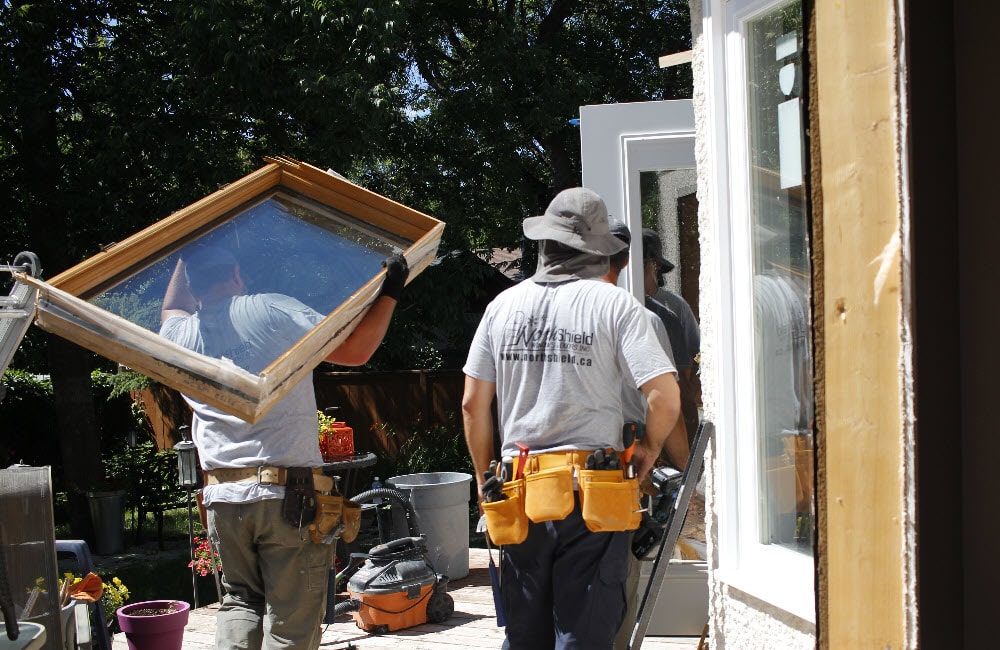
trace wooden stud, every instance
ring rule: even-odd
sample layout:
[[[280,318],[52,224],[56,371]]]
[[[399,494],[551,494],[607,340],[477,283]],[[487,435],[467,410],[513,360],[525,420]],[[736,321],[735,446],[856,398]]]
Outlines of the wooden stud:
[[[904,553],[906,526],[903,408],[901,283],[901,205],[899,199],[898,80],[899,61],[894,3],[865,0],[815,3],[814,92],[810,121],[814,126],[813,168],[820,185],[814,194],[814,214],[823,237],[817,250],[822,288],[817,294],[822,322],[818,341],[822,392],[818,417],[819,449],[819,648],[906,648],[906,573],[909,560]]]

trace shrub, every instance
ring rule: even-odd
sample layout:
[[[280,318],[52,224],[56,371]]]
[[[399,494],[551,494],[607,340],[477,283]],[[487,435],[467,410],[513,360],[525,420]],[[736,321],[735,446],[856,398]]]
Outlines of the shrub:
[[[424,423],[418,420],[411,429],[412,433],[400,448],[395,467],[397,475],[428,472],[458,472],[473,473],[473,468],[464,437],[463,428],[456,415],[454,412],[448,414],[444,422]]]
[[[4,436],[0,436],[0,467],[20,462],[35,466],[51,465],[61,467],[57,445],[52,444],[55,422],[52,383],[46,375],[34,375],[17,369],[7,369],[2,376],[3,388],[6,392],[0,407],[0,419],[3,423]]]

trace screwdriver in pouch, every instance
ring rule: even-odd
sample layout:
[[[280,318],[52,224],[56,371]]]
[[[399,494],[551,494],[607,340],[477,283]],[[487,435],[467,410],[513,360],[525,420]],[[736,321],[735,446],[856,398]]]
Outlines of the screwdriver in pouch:
[[[623,427],[623,441],[624,449],[622,456],[626,480],[635,478],[635,469],[631,461],[637,440],[638,434],[638,424],[631,422],[626,422]]]
[[[501,479],[505,482],[513,480],[513,459],[506,456],[502,458],[501,465]]]

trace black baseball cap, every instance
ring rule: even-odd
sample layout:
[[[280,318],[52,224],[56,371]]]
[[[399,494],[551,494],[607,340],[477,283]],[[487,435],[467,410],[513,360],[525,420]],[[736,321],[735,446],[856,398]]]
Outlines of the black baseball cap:
[[[630,244],[631,238],[630,230],[626,224],[622,222],[613,222],[610,227],[610,233],[625,243]]]
[[[642,232],[643,254],[643,259],[653,259],[660,265],[662,272],[667,273],[671,272],[675,267],[675,265],[663,257],[661,240],[658,234],[655,230],[648,228],[643,228]]]

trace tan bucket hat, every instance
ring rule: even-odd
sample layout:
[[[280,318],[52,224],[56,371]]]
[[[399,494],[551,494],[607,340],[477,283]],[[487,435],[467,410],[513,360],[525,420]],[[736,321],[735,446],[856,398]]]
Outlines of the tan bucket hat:
[[[553,240],[580,251],[592,254],[606,256],[612,255],[629,246],[610,233],[606,205],[598,194],[586,188],[577,187],[563,190],[551,202],[543,215],[526,218],[523,223],[523,231],[526,237],[533,240]]]

